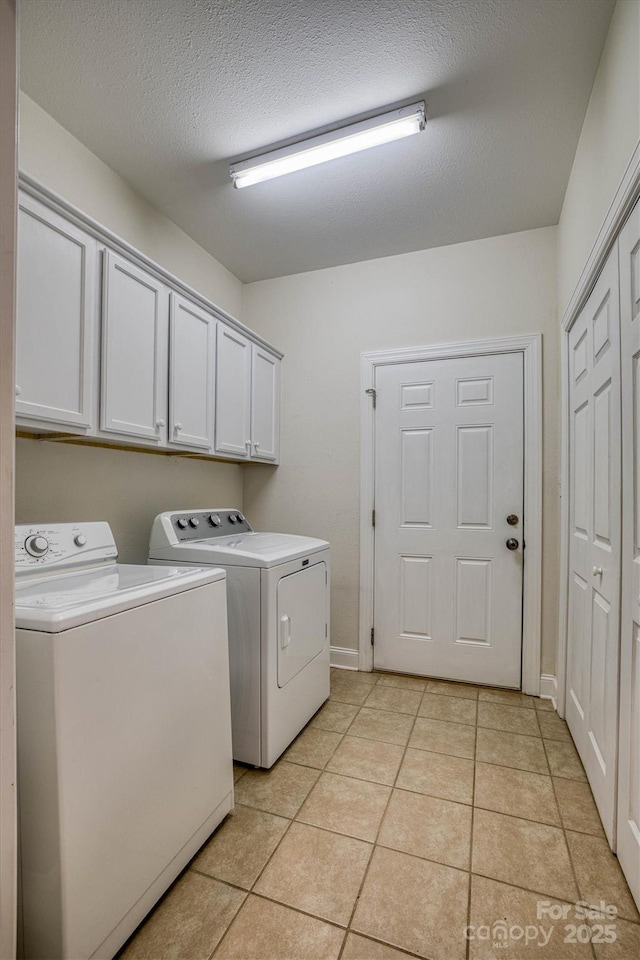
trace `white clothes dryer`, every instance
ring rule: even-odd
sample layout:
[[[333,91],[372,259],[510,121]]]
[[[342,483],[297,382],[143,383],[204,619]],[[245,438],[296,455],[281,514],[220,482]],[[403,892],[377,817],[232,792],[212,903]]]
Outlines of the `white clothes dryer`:
[[[229,622],[233,755],[237,761],[269,769],[313,715],[329,697],[330,671],[330,544],[315,538],[277,533],[255,532],[237,508],[168,511],[157,516],[152,527],[149,554],[150,562],[220,566],[226,570]]]
[[[233,805],[225,571],[210,565],[206,569],[118,564],[115,541],[107,523],[18,525],[15,534],[18,774],[19,778],[21,955],[27,958],[112,958]]]

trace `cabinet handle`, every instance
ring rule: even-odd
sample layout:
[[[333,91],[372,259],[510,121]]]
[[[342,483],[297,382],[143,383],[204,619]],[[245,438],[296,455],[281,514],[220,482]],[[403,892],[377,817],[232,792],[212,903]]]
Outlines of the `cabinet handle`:
[[[245,443],[245,447],[248,454],[250,454],[251,450],[251,442],[250,440],[246,440]]]
[[[178,432],[179,432],[183,430],[183,425],[180,423],[175,423],[174,426],[175,431]]]
[[[16,384],[15,389],[15,394],[16,396],[20,396],[21,392],[22,392],[20,386]]]
[[[156,429],[160,429],[164,427],[165,425],[165,420],[163,419],[158,419],[156,422]]]
[[[254,445],[256,453],[258,452],[260,445],[260,443],[258,442],[254,442]]]

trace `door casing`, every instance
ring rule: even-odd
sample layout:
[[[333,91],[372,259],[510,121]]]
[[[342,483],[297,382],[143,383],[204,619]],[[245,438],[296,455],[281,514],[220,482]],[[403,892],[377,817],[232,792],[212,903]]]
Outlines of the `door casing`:
[[[374,530],[371,519],[374,506],[375,428],[374,399],[375,378],[376,368],[383,365],[441,359],[451,359],[501,353],[522,353],[524,370],[524,507],[526,547],[523,580],[523,639],[522,688],[526,694],[540,695],[541,631],[542,466],[542,335],[538,334],[363,353],[361,360],[361,445],[359,670],[370,671],[373,666],[373,651],[371,640],[374,604]]]

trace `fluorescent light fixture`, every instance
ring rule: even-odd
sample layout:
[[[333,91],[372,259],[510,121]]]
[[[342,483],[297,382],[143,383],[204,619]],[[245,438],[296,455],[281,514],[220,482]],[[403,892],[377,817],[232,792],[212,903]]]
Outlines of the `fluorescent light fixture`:
[[[242,188],[335,159],[423,131],[426,124],[426,109],[423,101],[363,121],[348,125],[326,133],[230,166],[230,175],[236,188]]]

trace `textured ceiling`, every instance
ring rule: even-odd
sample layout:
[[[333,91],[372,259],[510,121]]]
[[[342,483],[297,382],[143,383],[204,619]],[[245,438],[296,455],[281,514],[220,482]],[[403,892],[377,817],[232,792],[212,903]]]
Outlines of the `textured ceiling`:
[[[21,85],[26,93],[242,280],[250,281],[537,227],[556,223],[614,0],[21,0]],[[424,134],[240,191],[232,189],[228,163],[336,123],[425,98],[429,120]]]

